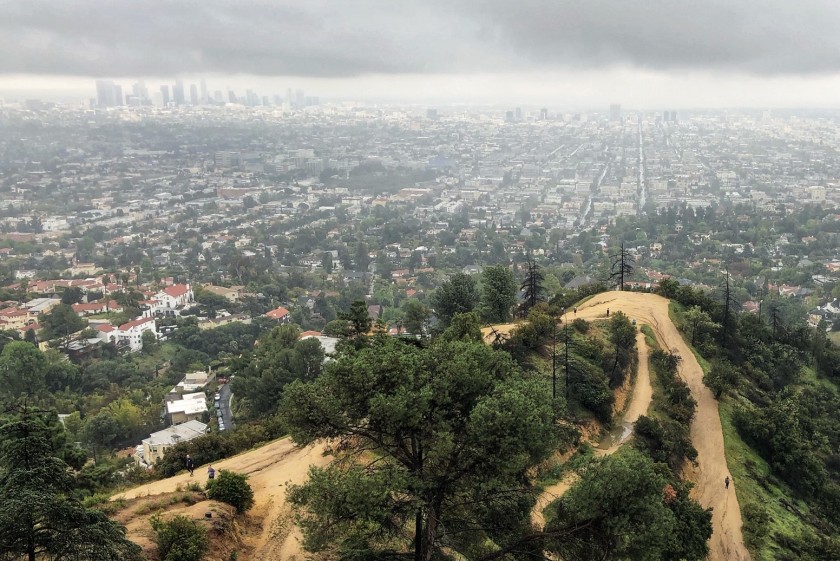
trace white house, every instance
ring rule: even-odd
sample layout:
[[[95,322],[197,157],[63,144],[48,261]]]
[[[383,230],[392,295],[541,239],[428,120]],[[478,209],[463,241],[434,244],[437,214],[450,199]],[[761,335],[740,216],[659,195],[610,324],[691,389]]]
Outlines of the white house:
[[[207,425],[196,420],[191,420],[184,423],[172,426],[164,430],[153,433],[146,439],[142,440],[142,445],[137,447],[137,452],[135,455],[135,460],[142,465],[154,465],[159,459],[163,457],[168,449],[180,442],[185,442],[206,434],[208,429]]]
[[[99,339],[106,343],[112,343],[116,345],[127,345],[132,352],[134,352],[142,350],[142,335],[146,332],[151,332],[157,337],[158,335],[154,318],[148,317],[142,317],[126,323],[117,328],[110,324],[106,323],[96,325],[95,328],[98,331]]]

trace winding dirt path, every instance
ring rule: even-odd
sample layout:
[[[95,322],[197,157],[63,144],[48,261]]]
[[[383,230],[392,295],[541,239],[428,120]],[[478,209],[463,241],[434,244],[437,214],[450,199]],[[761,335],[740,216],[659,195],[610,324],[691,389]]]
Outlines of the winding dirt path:
[[[644,333],[638,332],[636,339],[639,358],[637,372],[632,395],[629,403],[623,415],[621,437],[612,441],[609,447],[604,449],[596,448],[594,452],[596,456],[604,456],[612,454],[616,451],[625,443],[632,433],[633,426],[640,416],[646,413],[652,400],[652,387],[650,378],[648,357],[649,353]],[[553,485],[546,487],[537,499],[531,514],[532,523],[541,528],[545,527],[544,509],[552,502],[564,494],[577,480],[576,474],[571,473]],[[594,319],[594,317],[581,313],[580,317],[587,319]]]
[[[698,467],[688,474],[695,485],[692,494],[703,507],[713,507],[713,533],[709,542],[710,552],[708,557],[709,561],[749,561],[750,556],[744,544],[741,528],[742,524],[740,508],[732,483],[729,490],[725,489],[724,480],[729,474],[724,451],[724,442],[717,401],[710,390],[702,383],[703,371],[695,357],[669,317],[667,299],[653,294],[613,291],[597,295],[578,308],[577,316],[586,318],[605,317],[607,309],[613,312],[620,311],[639,322],[651,325],[661,346],[678,354],[682,358],[678,372],[688,385],[697,403],[697,411],[691,426],[691,439],[698,453]]]
[[[247,537],[246,545],[252,553],[240,559],[252,561],[292,561],[304,559],[300,541],[301,537],[292,520],[290,507],[286,504],[286,489],[288,484],[301,484],[307,479],[309,466],[326,466],[331,458],[324,454],[325,447],[321,445],[297,447],[287,437],[270,443],[257,449],[243,453],[213,464],[216,469],[225,469],[247,474],[255,495],[255,505],[248,514],[261,528],[259,535]],[[193,477],[186,473],[148,484],[117,494],[113,498],[131,498],[158,495],[175,491],[179,484],[182,488],[192,481],[207,483],[206,466],[198,466]]]

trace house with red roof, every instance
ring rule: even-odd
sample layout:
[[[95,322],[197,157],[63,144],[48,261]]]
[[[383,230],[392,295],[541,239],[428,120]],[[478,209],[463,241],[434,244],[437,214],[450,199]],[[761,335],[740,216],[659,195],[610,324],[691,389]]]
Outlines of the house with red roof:
[[[264,316],[277,321],[280,323],[287,323],[290,321],[290,317],[289,310],[281,306],[264,314]]]
[[[144,303],[146,309],[143,315],[150,316],[176,316],[180,314],[180,310],[186,307],[194,301],[194,294],[190,284],[175,284],[168,286],[156,293]]]

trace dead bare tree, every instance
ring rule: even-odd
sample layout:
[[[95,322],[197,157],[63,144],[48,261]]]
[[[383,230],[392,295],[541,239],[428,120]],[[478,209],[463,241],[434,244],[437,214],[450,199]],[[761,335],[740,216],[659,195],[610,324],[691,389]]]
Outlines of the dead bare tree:
[[[632,264],[633,260],[628,250],[626,250],[622,241],[620,252],[610,256],[613,261],[611,266],[609,279],[610,283],[617,285],[619,289],[623,292],[626,278],[632,276],[634,269]]]

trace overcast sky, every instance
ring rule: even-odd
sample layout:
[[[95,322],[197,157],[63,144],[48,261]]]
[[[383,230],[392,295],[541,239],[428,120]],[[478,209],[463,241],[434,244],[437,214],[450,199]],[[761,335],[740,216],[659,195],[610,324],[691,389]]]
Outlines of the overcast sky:
[[[144,76],[150,86],[173,78],[207,76],[211,89],[254,87],[262,94],[283,93],[287,87],[303,88],[315,95],[331,98],[536,104],[554,107],[600,105],[617,101],[628,107],[840,106],[840,2],[831,0],[281,0],[259,2],[248,0],[0,0],[0,92],[66,90],[93,95],[93,78],[111,78],[126,84]]]

